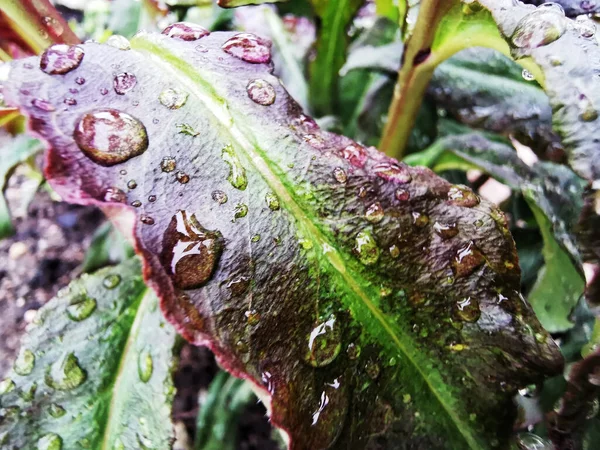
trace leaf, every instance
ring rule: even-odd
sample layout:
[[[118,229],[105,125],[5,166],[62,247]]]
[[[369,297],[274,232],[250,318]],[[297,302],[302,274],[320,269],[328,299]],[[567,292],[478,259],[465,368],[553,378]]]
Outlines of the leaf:
[[[173,436],[170,407],[175,393],[170,374],[173,369],[173,354],[176,335],[172,327],[164,321],[158,309],[157,296],[142,283],[139,260],[132,259],[122,264],[75,280],[56,297],[39,310],[35,323],[28,330],[13,368],[0,386],[0,442],[5,449],[30,448],[64,449],[83,448],[103,449],[170,448]]]
[[[290,0],[218,0],[217,2],[220,7],[225,8],[235,8],[240,6],[251,5],[258,5],[268,3],[275,3],[284,2]]]
[[[42,150],[41,144],[38,140],[22,135],[15,137],[3,133],[1,136],[0,161],[0,240],[12,234],[14,230],[11,222],[9,209],[3,194],[5,188],[12,170],[18,165],[24,162]]]
[[[134,251],[128,242],[118,231],[112,224],[107,222],[99,226],[95,232],[82,264],[82,271],[88,273],[109,265],[120,263],[130,258],[134,255]]]
[[[591,14],[600,12],[600,2],[597,0],[552,0],[552,2],[561,6],[564,9],[566,16],[573,17],[586,14]],[[524,0],[523,3],[536,5],[540,5],[544,3],[551,3],[550,0]]]
[[[300,109],[270,72],[268,43],[253,36],[219,32],[210,33],[178,23],[161,35],[141,33],[132,40],[130,51],[92,43],[81,46],[86,53],[79,67],[60,77],[25,67],[36,59],[15,62],[4,92],[9,103],[22,105],[33,131],[49,142],[47,175],[54,188],[68,201],[102,205],[127,233],[135,235],[135,248],[144,257],[146,281],[158,292],[164,313],[190,342],[211,347],[224,369],[257,385],[265,400],[270,396],[271,421],[288,432],[293,449],[386,447],[401,440],[406,447],[435,448],[486,448],[508,441],[515,411],[511,398],[516,389],[561,370],[562,360],[557,348],[518,293],[520,276],[514,247],[502,211],[465,188],[452,186],[426,169],[412,169],[341,136],[322,131]],[[77,104],[57,112],[32,106],[36,97],[51,105],[60,104],[79,76],[87,79]],[[102,142],[118,143],[127,140],[117,153],[102,147]],[[436,225],[456,223],[456,229],[445,232]],[[94,139],[89,126],[111,141]],[[122,73],[114,74],[110,64],[118,64]],[[167,35],[197,38],[188,42]],[[195,132],[185,132],[181,124],[188,124]],[[116,135],[112,123],[124,126]]]
[[[528,297],[538,317],[546,329],[551,332],[564,331],[572,327],[569,316],[583,292],[585,285],[581,260],[575,237],[575,230],[582,205],[583,181],[565,167],[551,163],[539,163],[530,168],[517,155],[513,148],[504,143],[489,140],[483,135],[473,133],[444,138],[438,141],[428,151],[428,165],[438,171],[464,167],[464,162],[488,173],[524,196],[533,212],[540,229],[544,242],[543,254],[546,265],[539,274],[537,281]],[[456,155],[463,161],[456,161]]]

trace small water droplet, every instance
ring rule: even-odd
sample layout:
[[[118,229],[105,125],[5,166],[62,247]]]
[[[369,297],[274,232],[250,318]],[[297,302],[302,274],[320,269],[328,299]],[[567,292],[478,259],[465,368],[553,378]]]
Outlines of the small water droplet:
[[[77,105],[77,100],[73,98],[69,97],[68,97],[63,100],[63,102],[67,105],[72,106]]]
[[[253,34],[247,33],[240,33],[227,40],[221,47],[225,52],[244,61],[252,63],[268,63],[271,59],[271,53],[270,49],[271,45],[270,41],[265,40]]]
[[[458,206],[469,207],[473,207],[479,204],[480,200],[477,194],[474,193],[471,189],[466,186],[462,185],[456,185],[452,186],[448,192],[448,196],[450,203],[454,204]]]
[[[1,381],[0,382],[0,395],[3,395],[14,390],[15,388],[15,384],[11,379],[7,378],[6,378]]]
[[[401,166],[396,164],[388,163],[381,163],[376,165],[373,170],[376,175],[384,180],[399,184],[404,184],[408,183],[413,179],[408,168],[405,164]]]
[[[265,199],[266,203],[270,210],[275,211],[279,210],[280,208],[280,202],[278,198],[274,193],[270,192],[268,192],[265,197]]]
[[[176,159],[170,156],[165,156],[161,161],[160,166],[162,171],[166,173],[172,172],[176,167]]]
[[[42,71],[50,75],[65,74],[71,71],[79,66],[84,56],[84,51],[82,47],[76,46],[71,46],[64,44],[55,44],[45,50],[40,59],[40,67]]]
[[[354,250],[360,261],[366,265],[372,265],[378,261],[380,254],[380,250],[372,234],[368,230],[364,230],[359,232],[356,237]]]
[[[117,274],[112,274],[108,275],[104,278],[102,283],[104,288],[109,289],[113,289],[117,287],[120,283],[121,281],[121,276]]]
[[[190,176],[180,171],[179,170],[176,174],[176,180],[181,184],[187,184],[190,180]]]
[[[111,36],[106,40],[106,44],[120,50],[130,50],[131,48],[129,40],[123,36],[115,34]]]
[[[136,181],[132,179],[127,182],[127,185],[128,189],[132,190],[137,188],[137,183]]]
[[[56,403],[52,403],[49,407],[48,411],[51,417],[55,418],[59,418],[65,415],[66,414],[66,410],[60,405]]]
[[[399,257],[400,255],[400,250],[398,246],[394,244],[393,245],[389,247],[389,252],[391,257],[395,259]]]
[[[372,380],[376,380],[379,376],[381,370],[379,365],[374,360],[370,360],[366,363],[365,368],[365,370],[367,374]]]
[[[247,186],[248,182],[245,169],[242,165],[233,148],[231,145],[228,145],[223,148],[222,153],[222,157],[225,162],[230,166],[230,172],[227,179],[231,183],[234,188],[241,190],[245,190]]]
[[[13,368],[15,372],[19,375],[24,376],[29,375],[32,371],[34,367],[35,363],[35,357],[32,351],[28,349],[23,349],[25,350],[21,350],[17,358],[14,363]]]
[[[100,90],[100,94],[103,95],[103,96],[108,94],[109,90],[106,88],[101,88]]]
[[[55,111],[55,107],[49,102],[46,100],[38,98],[36,98],[31,101],[32,106],[33,106],[37,109],[46,112],[50,112]]]
[[[535,79],[534,75],[526,69],[523,69],[522,72],[522,78],[527,81],[534,81]]]
[[[255,243],[260,241],[261,237],[260,234],[256,234],[252,236],[251,241],[251,242]]]
[[[21,399],[25,402],[30,402],[34,399],[37,388],[37,383],[34,382],[34,383],[29,386],[29,388],[25,389],[25,388],[20,390],[18,394]]]
[[[554,446],[548,441],[534,434],[530,433],[520,433],[517,437],[517,445],[520,450],[553,450]]]
[[[481,314],[478,301],[470,297],[468,297],[456,302],[454,307],[456,316],[462,320],[468,322],[474,322],[478,320]]]
[[[137,83],[137,79],[135,75],[130,73],[125,72],[120,74],[116,75],[113,80],[113,87],[115,92],[120,95],[124,95],[133,88],[134,88]]]
[[[188,93],[176,88],[170,88],[162,91],[159,96],[159,100],[162,105],[172,110],[178,109],[182,107],[187,101],[188,97]]]
[[[165,28],[162,32],[162,34],[168,36],[168,37],[185,41],[192,41],[197,40],[201,38],[210,34],[208,30],[196,24],[188,22],[179,22],[171,25]]]
[[[457,235],[459,230],[454,222],[442,222],[436,221],[433,226],[434,230],[438,235],[444,239],[449,239]]]
[[[565,33],[566,29],[567,21],[563,13],[553,8],[541,7],[522,17],[517,25],[510,39],[513,46],[523,50],[515,52],[517,57],[525,56],[530,50],[547,45],[557,40]]]
[[[259,324],[260,320],[260,315],[256,310],[252,309],[245,312],[245,316],[247,320],[248,325],[255,326]]]
[[[333,171],[333,175],[335,179],[338,183],[342,184],[347,182],[347,175],[344,169],[343,169],[339,167],[335,167]]]
[[[361,348],[358,344],[350,343],[347,348],[346,351],[349,359],[354,360],[355,360],[359,357],[361,352]]]
[[[86,81],[85,78],[81,77],[76,77],[75,79],[75,83],[79,85],[81,85],[85,84]]]
[[[126,161],[145,152],[148,147],[148,138],[145,127],[140,121],[126,113],[105,107],[83,115],[76,124],[74,134],[75,141],[83,153],[93,161],[103,166],[112,166]]]
[[[356,167],[361,168],[365,165],[367,158],[367,154],[365,148],[357,144],[350,144],[342,150],[342,154],[343,158],[347,160],[351,164]]]
[[[471,274],[479,267],[485,263],[485,259],[483,255],[474,244],[471,240],[467,245],[458,250],[456,257],[452,262],[452,268],[454,273],[457,278],[465,277]]]
[[[96,300],[90,297],[84,292],[75,295],[70,301],[66,309],[66,312],[69,318],[74,321],[81,321],[87,319],[95,310],[97,306]]]
[[[138,208],[142,206],[142,202],[139,200],[135,200],[131,202],[131,206],[136,207],[134,208]]]
[[[148,349],[143,349],[145,350],[140,351],[138,355],[137,367],[138,371],[138,376],[142,382],[147,383],[150,379],[152,375],[153,371],[153,360],[151,355]]]
[[[143,224],[148,225],[154,225],[155,221],[151,216],[144,214],[143,213],[140,217],[140,220]]]
[[[239,218],[247,217],[246,216],[248,212],[248,208],[247,204],[239,203],[235,206],[234,211],[234,218],[231,222],[235,222],[236,219],[241,219]]]
[[[154,203],[157,199],[156,195],[150,195],[148,196],[148,200],[150,203]]]
[[[587,122],[595,121],[598,117],[598,112],[589,98],[586,95],[582,94],[579,96],[578,107],[580,111],[579,117],[582,121]]]
[[[189,216],[185,211],[179,211],[173,217],[170,224],[164,233],[161,260],[166,271],[171,276],[176,287],[183,289],[194,289],[202,286],[210,279],[216,267],[223,248],[223,239],[221,233],[204,229],[199,223],[194,215]]]
[[[327,320],[315,326],[308,336],[308,348],[304,355],[304,360],[309,364],[315,367],[322,367],[331,363],[339,355],[341,348],[341,329],[340,324],[336,322],[336,317],[332,314]]]
[[[37,450],[62,450],[62,438],[58,435],[54,433],[47,433],[40,438],[37,442]]]
[[[420,212],[412,212],[413,224],[418,228],[423,228],[428,225],[429,221],[429,217],[427,215],[419,213]]]
[[[321,150],[326,149],[327,145],[324,139],[320,136],[313,134],[306,134],[302,136],[303,141],[307,143],[312,147],[316,149]]]
[[[228,201],[228,197],[226,193],[222,191],[218,190],[214,190],[211,195],[213,200],[219,204],[223,204],[227,202]]]
[[[384,210],[380,203],[381,202],[375,202],[368,207],[365,214],[365,218],[372,223],[379,223],[384,217]]]
[[[58,390],[64,391],[73,389],[83,384],[87,378],[86,372],[80,367],[78,359],[73,353],[68,353],[59,360],[47,368],[45,378],[45,382],[48,386]]]
[[[398,201],[403,202],[407,201],[410,199],[410,195],[409,191],[402,189],[397,189],[395,193],[395,196]]]
[[[247,86],[247,91],[248,95],[252,101],[261,105],[266,106],[272,105],[275,101],[276,93],[272,85],[265,80],[261,79],[256,79],[249,82]]]

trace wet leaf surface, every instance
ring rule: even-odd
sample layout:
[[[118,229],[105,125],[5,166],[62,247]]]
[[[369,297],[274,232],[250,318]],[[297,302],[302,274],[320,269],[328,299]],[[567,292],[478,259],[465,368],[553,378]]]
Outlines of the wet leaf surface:
[[[518,292],[520,276],[515,248],[502,211],[463,186],[453,186],[427,169],[408,167],[346,138],[323,131],[300,109],[271,74],[267,40],[246,34],[214,33],[192,40],[142,33],[131,40],[131,51],[92,43],[83,45],[85,55],[79,68],[60,77],[26,67],[36,59],[15,63],[5,94],[10,103],[22,105],[34,131],[49,142],[47,176],[55,189],[71,202],[100,204],[135,239],[137,251],[143,256],[145,278],[158,293],[163,311],[189,341],[210,346],[225,369],[254,383],[271,402],[272,422],[289,432],[293,449],[392,447],[398,440],[413,448],[491,448],[506,445],[516,410],[511,399],[517,389],[561,370],[562,360],[557,348]],[[134,74],[138,83],[122,95],[112,89],[115,75],[120,73]],[[159,101],[168,88],[187,94],[187,101],[174,109]],[[79,139],[75,126],[88,114],[94,135]],[[77,88],[77,104],[64,106],[61,99]],[[38,97],[55,108],[40,108],[31,103]],[[112,166],[105,164],[128,153],[130,158]],[[97,153],[93,161],[87,155],[90,141]],[[124,120],[106,107],[135,119]],[[261,96],[251,92],[259,84]]]

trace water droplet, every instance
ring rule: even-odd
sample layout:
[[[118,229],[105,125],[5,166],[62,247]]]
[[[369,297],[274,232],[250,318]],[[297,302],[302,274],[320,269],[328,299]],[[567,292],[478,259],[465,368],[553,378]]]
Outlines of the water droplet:
[[[81,151],[93,161],[103,166],[112,166],[126,161],[145,152],[148,147],[148,138],[145,127],[141,122],[130,115],[114,109],[107,108],[96,110],[90,113],[84,114],[75,125],[74,138]]]
[[[307,135],[303,135],[302,139],[312,147],[316,149],[321,150],[326,149],[327,145],[324,139],[320,136],[313,134],[305,134]]]
[[[598,112],[589,98],[586,95],[582,94],[579,97],[578,105],[580,112],[579,117],[582,121],[587,122],[595,121],[598,117]]]
[[[407,201],[410,199],[410,195],[409,191],[402,189],[397,189],[395,193],[395,196],[398,201],[403,202]]]
[[[120,283],[121,281],[121,276],[117,274],[112,274],[108,275],[104,278],[102,283],[104,288],[109,289],[113,289],[117,287]]]
[[[55,403],[52,403],[49,407],[48,411],[51,417],[55,418],[59,418],[65,415],[66,414],[66,410],[60,405]]]
[[[62,102],[70,106],[78,105],[76,99],[69,97],[65,98]]]
[[[223,204],[227,202],[228,201],[228,197],[226,193],[222,191],[218,190],[214,190],[211,195],[213,200],[219,204]]]
[[[331,315],[326,321],[319,324],[312,330],[308,336],[308,348],[304,356],[304,360],[311,365],[315,367],[322,367],[331,363],[337,356],[340,352],[341,348],[341,328],[334,315]]]
[[[252,242],[254,243],[259,242],[261,237],[260,234],[256,234],[252,236],[251,241]]]
[[[80,367],[78,359],[73,353],[68,353],[59,360],[47,368],[45,378],[45,383],[49,386],[57,390],[62,390],[64,391],[73,389],[83,384],[87,377],[86,372]]]
[[[116,75],[113,80],[113,87],[115,92],[120,95],[124,95],[134,87],[137,83],[137,79],[135,75],[127,72]]]
[[[380,366],[375,361],[371,360],[369,360],[366,364],[365,366],[365,370],[367,374],[371,379],[375,380],[379,377],[380,373]]]
[[[151,203],[153,203],[157,200],[157,196],[155,195],[149,195],[148,197],[148,201]]]
[[[272,85],[265,80],[261,79],[256,79],[249,82],[247,86],[247,92],[250,99],[257,103],[261,105],[266,106],[272,105],[275,101],[276,93]]]
[[[526,52],[518,51],[516,57],[524,56],[528,51],[538,47],[550,44],[559,38],[565,33],[567,22],[563,13],[553,8],[542,7],[533,11],[522,18],[517,25],[510,39],[514,47],[525,50]]]
[[[45,50],[40,59],[40,67],[42,71],[50,75],[65,74],[71,71],[79,66],[84,56],[84,51],[82,47],[76,46],[71,46],[64,44],[56,44]]]
[[[335,179],[337,182],[342,184],[347,182],[347,175],[343,168],[337,167],[333,169],[333,175]]]
[[[368,230],[364,230],[359,232],[356,238],[354,250],[358,257],[361,262],[366,265],[371,265],[377,262],[379,258],[380,254],[380,250],[372,234]]]
[[[342,154],[343,158],[347,160],[351,164],[356,167],[361,168],[365,165],[367,158],[367,154],[365,149],[357,144],[350,144],[342,150]]]
[[[534,75],[526,69],[523,69],[522,72],[522,78],[527,81],[534,81],[535,79]]]
[[[210,34],[208,30],[196,24],[188,22],[179,22],[171,25],[165,28],[162,32],[162,34],[168,36],[168,37],[185,41],[192,41],[197,40],[201,38]]]
[[[266,203],[270,210],[275,211],[280,209],[280,202],[278,198],[274,193],[270,192],[268,192],[265,197],[265,199]]]
[[[160,166],[162,171],[166,173],[172,172],[176,167],[176,159],[170,156],[165,156],[161,161]]]
[[[37,109],[46,112],[50,112],[55,111],[55,107],[50,103],[46,100],[45,100],[38,98],[36,98],[31,101],[32,106],[33,106]]]
[[[326,449],[333,448],[343,429],[347,414],[348,406],[348,395],[347,390],[340,376],[324,385],[315,408],[312,414],[311,433],[315,433],[311,440],[316,444],[313,448]]]
[[[131,206],[132,206],[136,208],[138,208],[142,206],[142,202],[138,200],[135,200],[131,202]]]
[[[548,441],[534,434],[530,433],[520,433],[517,437],[517,445],[520,450],[553,450],[554,446]]]
[[[154,225],[155,221],[151,216],[144,214],[143,213],[140,217],[140,220],[143,224],[148,225]]]
[[[7,406],[3,407],[0,407],[0,420],[2,420],[4,424],[6,419],[7,420],[16,419],[21,411],[19,407],[15,406]],[[1,438],[3,436],[1,435],[0,435]]]
[[[210,231],[203,228],[199,223],[194,215],[189,216],[185,211],[179,211],[173,217],[170,224],[164,234],[163,243],[163,250],[161,254],[161,261],[167,273],[171,276],[176,287],[183,289],[194,289],[202,286],[210,279],[216,267],[223,248],[223,237],[218,231]]]
[[[64,31],[63,26],[60,22],[60,21],[53,17],[49,16],[45,16],[42,20],[47,29],[51,31],[56,36],[60,36],[62,35]]]
[[[483,255],[474,244],[471,240],[467,245],[459,249],[455,258],[452,262],[452,268],[454,273],[457,278],[465,277],[471,274],[479,267],[484,264],[485,260]]]
[[[188,93],[176,88],[170,88],[162,91],[159,96],[159,100],[162,105],[172,110],[178,109],[182,107],[187,101],[188,97]]]
[[[401,166],[396,164],[386,163],[381,163],[376,165],[373,170],[376,175],[384,180],[399,184],[404,184],[408,183],[413,179],[408,168],[405,164]]]
[[[81,85],[85,84],[86,81],[85,78],[81,77],[76,77],[75,79],[75,83],[79,85]]]
[[[442,222],[436,221],[433,226],[434,230],[438,235],[444,239],[449,239],[457,235],[459,230],[454,222]]]
[[[62,450],[62,438],[58,435],[54,433],[48,433],[43,436],[37,441],[37,450]]]
[[[365,214],[365,218],[372,223],[377,223],[381,221],[384,217],[384,212],[383,208],[379,202],[375,202],[368,207]]]
[[[424,228],[429,222],[429,218],[427,215],[419,213],[420,212],[412,212],[413,224],[418,228]]]
[[[180,171],[179,170],[176,174],[176,180],[181,184],[187,184],[190,180],[190,176]]]
[[[248,208],[246,204],[239,203],[235,206],[234,211],[234,218],[231,222],[235,222],[235,219],[246,217],[246,216],[248,212]]]
[[[36,389],[37,391],[37,383],[33,382],[28,389],[21,389],[18,394],[21,399],[25,402],[30,402],[34,400]]]
[[[473,207],[479,204],[480,200],[477,194],[474,193],[471,189],[466,186],[462,185],[456,185],[451,187],[448,193],[448,197],[451,203],[458,206],[469,207]]]
[[[13,368],[15,372],[19,375],[24,376],[29,375],[32,371],[34,367],[35,363],[35,357],[32,351],[25,349],[21,350],[17,358],[14,363]]]
[[[69,305],[66,309],[66,312],[69,318],[74,321],[80,321],[84,320],[90,316],[95,310],[97,306],[96,300],[88,296],[86,293],[82,292],[75,296],[70,300]]]
[[[592,402],[588,412],[585,417],[589,420],[590,419],[594,418],[598,413],[600,409],[600,403],[597,397],[592,400]]]
[[[348,346],[346,351],[349,359],[354,360],[355,360],[359,357],[361,352],[361,348],[359,345],[352,343],[351,342]]]
[[[128,189],[132,190],[137,188],[137,183],[136,181],[132,179],[127,182],[127,185]]]
[[[575,22],[575,27],[581,36],[585,38],[592,38],[595,34],[596,30],[596,26],[594,22],[586,15],[581,15],[576,17]]]
[[[455,303],[455,313],[457,317],[464,321],[469,322],[474,322],[478,320],[481,314],[478,301],[469,297],[467,297]]]
[[[393,245],[389,247],[389,252],[391,257],[395,259],[399,257],[400,255],[400,250],[398,246],[394,244]]]
[[[256,310],[252,309],[245,312],[245,316],[247,320],[248,325],[255,326],[260,322],[260,315]]]
[[[222,46],[222,48],[226,53],[250,63],[268,63],[271,59],[271,53],[270,49],[271,45],[270,41],[265,40],[253,34],[247,33],[240,33],[227,40]]]
[[[14,390],[15,388],[15,384],[11,379],[7,378],[4,378],[0,383],[0,395],[3,395]]]
[[[103,95],[103,96],[108,94],[109,90],[105,88],[101,88],[100,90],[100,94]]]
[[[140,351],[138,355],[137,367],[138,371],[138,376],[142,382],[147,383],[150,379],[152,375],[153,371],[153,360],[151,355],[148,349],[143,349],[145,350]]]
[[[247,186],[248,182],[245,169],[242,165],[233,148],[231,145],[228,145],[222,149],[222,157],[225,162],[230,166],[230,172],[227,179],[231,183],[234,188],[241,190],[245,190]]]
[[[123,36],[115,34],[115,35],[110,36],[106,41],[106,45],[116,48],[120,50],[130,50],[131,48],[129,40]]]

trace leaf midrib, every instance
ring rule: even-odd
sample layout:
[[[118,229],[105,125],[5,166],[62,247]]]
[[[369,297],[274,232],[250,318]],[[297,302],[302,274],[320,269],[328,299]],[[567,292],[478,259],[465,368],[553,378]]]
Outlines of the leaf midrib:
[[[392,340],[398,349],[407,359],[421,376],[434,396],[471,449],[481,448],[476,438],[468,431],[470,427],[462,421],[445,399],[443,394],[434,387],[424,368],[419,365],[412,353],[407,349],[398,335],[397,331],[407,340],[410,340],[399,330],[394,330],[385,318],[384,314],[373,304],[366,293],[356,281],[356,277],[349,273],[340,255],[324,233],[310,220],[296,201],[285,184],[279,179],[261,154],[257,152],[252,143],[236,125],[233,117],[228,110],[228,102],[218,94],[193,66],[184,61],[166,47],[150,41],[145,35],[139,35],[131,41],[132,49],[142,52],[147,52],[149,59],[166,73],[172,76],[189,89],[190,94],[197,97],[231,135],[246,155],[246,157],[275,193],[282,199],[282,203],[317,242],[331,250],[323,253],[323,257],[338,273],[353,293],[359,297]]]

